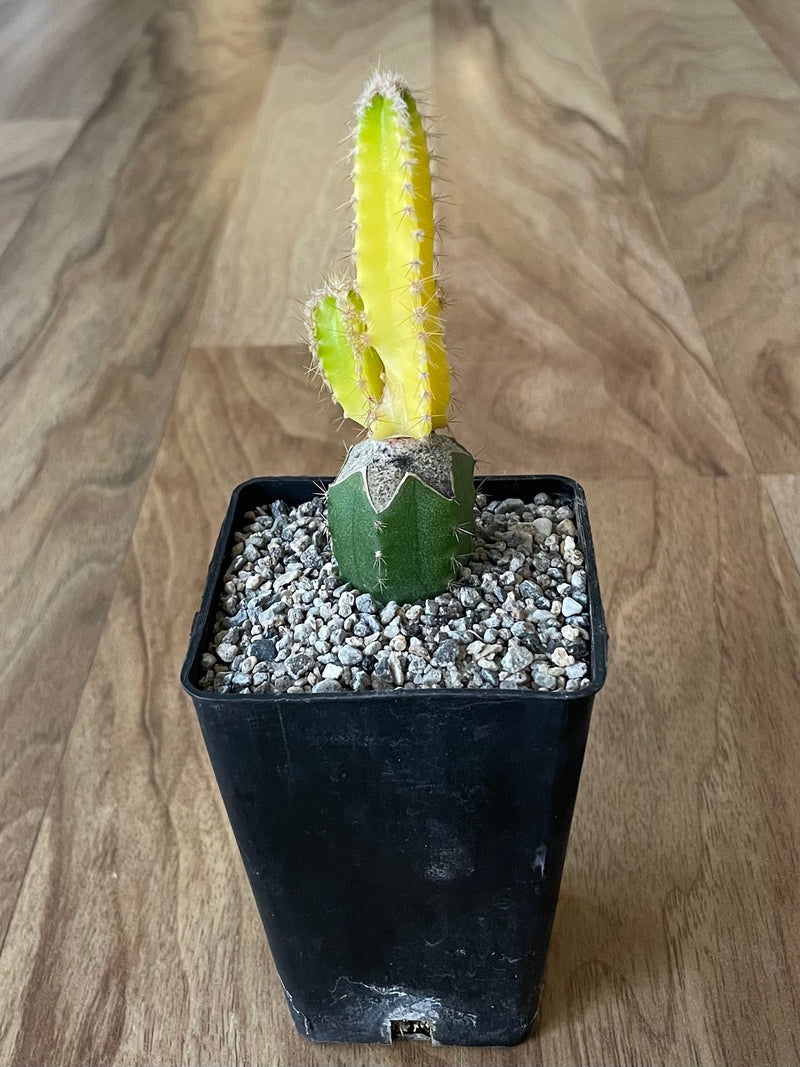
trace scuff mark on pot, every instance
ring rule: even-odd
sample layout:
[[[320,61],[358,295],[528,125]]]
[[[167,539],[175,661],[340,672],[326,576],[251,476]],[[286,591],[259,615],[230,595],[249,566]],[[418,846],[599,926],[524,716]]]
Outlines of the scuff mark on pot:
[[[543,880],[545,873],[545,867],[547,852],[546,844],[542,843],[535,851],[531,866],[538,880]]]
[[[293,997],[281,980],[281,984],[291,1012],[302,1021],[306,1035],[310,1036],[312,1027],[310,1021],[306,1015],[295,1005]]]
[[[466,844],[453,836],[453,828],[436,820],[428,820],[426,827],[428,840],[426,850],[428,854],[425,870],[426,877],[433,881],[449,881],[459,877],[467,877],[474,872],[475,867]]]
[[[429,1025],[432,1043],[436,1044],[436,1026],[443,1016],[455,1014],[446,1008],[439,999],[415,993],[401,987],[382,987],[340,976],[337,980],[332,991],[337,1002],[350,996],[359,997],[359,1009],[362,1019],[368,1016],[374,1019],[385,1033],[387,1042],[391,1041],[392,1022],[420,1022]],[[477,1015],[457,1012],[459,1017],[477,1027]],[[363,990],[374,995],[374,1003],[368,1006],[363,1003]]]

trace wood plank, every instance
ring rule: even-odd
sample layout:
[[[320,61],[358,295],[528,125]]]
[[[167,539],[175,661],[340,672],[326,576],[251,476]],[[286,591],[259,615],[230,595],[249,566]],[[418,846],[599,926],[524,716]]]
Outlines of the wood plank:
[[[0,122],[0,256],[9,243],[49,178],[52,172],[74,139],[80,127],[78,120],[41,120],[10,122]]]
[[[798,87],[742,13],[730,0],[707,0],[701,5],[688,5],[678,0],[660,0],[657,8],[648,0],[596,0],[581,5],[668,241],[759,473],[789,473],[795,471],[799,444],[797,398],[800,387],[797,308],[798,158],[795,145],[798,114]]]
[[[763,475],[761,480],[767,491],[796,563],[800,568],[800,478],[796,475]]]
[[[0,261],[0,330],[4,341],[0,365],[0,533],[4,554],[0,643],[9,651],[0,669],[3,742],[0,761],[0,935],[2,939],[98,640],[196,319],[207,268],[249,144],[249,137],[285,12],[249,0],[221,0],[189,16],[180,6],[159,15],[117,76],[111,92],[75,142]]]
[[[792,78],[798,81],[798,58],[800,54],[800,6],[793,0],[734,0],[739,8],[743,11],[778,58]]]
[[[438,0],[436,106],[444,115],[442,148],[455,204],[444,208],[450,234],[443,263],[454,310],[447,323],[450,346],[456,353],[465,417],[458,429],[466,444],[478,449],[490,469],[509,470],[523,458],[524,470],[559,470],[579,478],[751,470],[750,460],[681,281],[676,272],[584,26],[569,5],[526,5],[509,2],[478,9],[460,0]]]
[[[627,479],[593,482],[587,487],[613,647],[608,686],[598,699],[549,964],[539,1037],[514,1050],[467,1050],[408,1045],[358,1048],[307,1045],[293,1029],[222,810],[190,703],[179,691],[178,674],[214,539],[232,485],[251,474],[332,471],[341,451],[305,383],[297,349],[195,350],[190,354],[52,799],[0,961],[0,1058],[3,1062],[231,1064],[388,1064],[791,1063],[797,1059],[797,614],[798,575],[769,502],[754,478]]]
[[[351,195],[348,171],[341,159],[348,149],[340,143],[346,136],[355,101],[374,66],[399,70],[416,89],[429,90],[432,83],[432,21],[429,0],[401,0],[386,6],[367,0],[321,4],[300,0],[291,18],[277,68],[261,107],[252,149],[228,223],[196,337],[199,345],[255,345],[295,343],[303,339],[299,307],[313,288],[319,287],[328,268],[349,253],[348,216],[337,210]]]
[[[0,84],[0,117],[5,119],[64,118],[87,119],[108,94],[113,75],[137,41],[147,20],[163,5],[157,0],[73,0],[68,4],[51,4],[26,0],[8,0],[3,6],[3,18],[0,27],[0,69],[4,70]]]

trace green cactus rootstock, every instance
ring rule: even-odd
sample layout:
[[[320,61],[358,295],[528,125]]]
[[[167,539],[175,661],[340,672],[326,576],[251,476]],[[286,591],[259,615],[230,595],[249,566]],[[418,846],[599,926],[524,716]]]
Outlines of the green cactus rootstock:
[[[410,442],[406,439],[368,440],[353,447],[337,479],[328,489],[328,517],[334,552],[341,575],[362,591],[369,592],[379,601],[409,602],[438,594],[457,576],[472,547],[474,487],[474,458],[450,437],[435,435]]]
[[[340,574],[358,588],[382,600],[410,601],[442,592],[471,551],[474,500],[473,458],[450,437],[434,432],[446,428],[450,396],[450,374],[443,338],[441,299],[434,250],[434,206],[427,139],[417,102],[399,77],[377,72],[369,81],[357,103],[353,145],[354,279],[330,277],[308,302],[306,324],[314,365],[346,415],[366,428],[369,438],[354,448],[328,494],[328,520]]]

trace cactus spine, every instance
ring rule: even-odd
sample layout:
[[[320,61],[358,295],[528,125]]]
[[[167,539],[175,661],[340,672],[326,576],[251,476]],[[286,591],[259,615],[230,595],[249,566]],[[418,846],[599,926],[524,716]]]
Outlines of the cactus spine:
[[[357,103],[353,151],[353,220],[355,282],[332,277],[307,304],[307,333],[315,364],[346,415],[366,428],[370,437],[354,448],[328,494],[329,523],[340,574],[353,584],[383,600],[409,601],[441,593],[471,549],[474,460],[453,438],[433,432],[446,427],[451,381],[444,345],[434,247],[434,213],[427,139],[418,107],[409,89],[399,78],[378,72],[370,79]]]

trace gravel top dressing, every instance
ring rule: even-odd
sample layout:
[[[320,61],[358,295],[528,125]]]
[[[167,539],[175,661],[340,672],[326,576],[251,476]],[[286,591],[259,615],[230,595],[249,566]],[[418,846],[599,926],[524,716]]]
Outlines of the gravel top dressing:
[[[341,581],[331,554],[322,496],[292,509],[280,501],[246,514],[248,525],[237,533],[211,645],[202,658],[202,688],[223,693],[370,691],[397,688],[486,688],[573,691],[589,685],[589,623],[586,578],[572,508],[541,492],[529,505],[518,499],[490,501],[479,492],[476,503],[474,551],[446,593],[414,605],[380,604]]]

